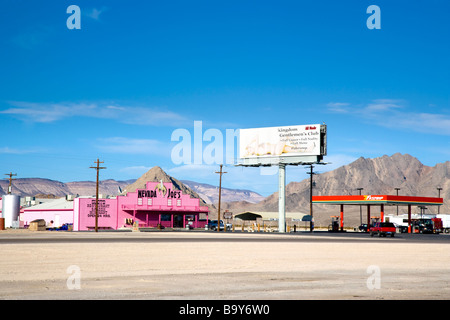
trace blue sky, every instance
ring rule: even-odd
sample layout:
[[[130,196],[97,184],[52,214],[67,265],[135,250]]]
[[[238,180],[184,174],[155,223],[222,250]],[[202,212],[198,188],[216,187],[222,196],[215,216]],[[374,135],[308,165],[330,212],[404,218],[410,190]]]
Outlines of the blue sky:
[[[411,154],[427,165],[448,161],[450,156],[450,19],[450,2],[446,0],[416,1],[245,1],[32,1],[4,0],[0,9],[0,118],[2,137],[0,144],[0,167],[4,173],[17,173],[17,178],[38,177],[62,181],[95,180],[95,171],[89,168],[98,157],[108,169],[101,171],[101,179],[135,179],[157,164],[176,178],[218,184],[218,163],[198,165],[172,163],[171,152],[177,142],[171,141],[171,134],[180,127],[193,133],[194,121],[201,121],[203,130],[216,129],[225,134],[227,129],[326,123],[328,130],[328,156],[324,159],[332,164],[318,168],[319,173],[330,170],[361,157],[373,158],[398,152]],[[266,195],[278,190],[277,174],[262,174],[258,169],[227,167],[223,180],[224,187],[252,189]],[[66,22],[71,15],[65,11],[70,5],[78,5],[81,11],[81,29],[68,30]],[[371,14],[365,12],[370,5],[377,5],[381,11],[381,29],[368,29],[366,23]],[[287,167],[287,182],[301,180],[307,177],[305,167]]]

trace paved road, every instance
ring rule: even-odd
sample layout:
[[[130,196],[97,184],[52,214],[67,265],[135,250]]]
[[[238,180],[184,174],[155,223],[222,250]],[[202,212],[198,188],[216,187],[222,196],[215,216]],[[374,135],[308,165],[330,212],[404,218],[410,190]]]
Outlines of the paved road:
[[[0,233],[0,299],[121,299],[216,300],[225,301],[232,300],[365,299],[450,299],[450,274],[448,270],[450,263],[450,236],[446,234],[436,235],[400,234],[395,237],[379,238],[360,233],[299,232],[295,234],[233,232],[221,233],[205,231],[153,232],[47,232],[7,231]],[[70,288],[78,274],[81,288]]]
[[[122,242],[126,243],[141,242],[182,242],[188,240],[192,242],[234,242],[238,240],[244,242],[312,242],[359,242],[363,241],[380,242],[384,243],[389,241],[393,243],[403,242],[412,243],[450,243],[450,234],[406,234],[408,233],[397,234],[393,237],[381,237],[376,236],[372,237],[367,233],[353,232],[340,232],[336,233],[324,231],[287,233],[251,233],[238,231],[232,232],[197,231],[193,230],[189,231],[179,230],[174,231],[157,231],[134,233],[131,237],[124,235],[131,232],[114,232],[112,231],[95,233],[93,232],[73,232],[57,231],[38,233],[0,233],[0,244],[41,243],[117,243]],[[152,237],[151,234],[158,234],[158,237]]]

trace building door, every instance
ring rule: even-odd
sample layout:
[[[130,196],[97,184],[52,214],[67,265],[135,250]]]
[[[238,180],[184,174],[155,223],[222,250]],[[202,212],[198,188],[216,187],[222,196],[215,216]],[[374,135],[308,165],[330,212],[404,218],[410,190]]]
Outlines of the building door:
[[[53,226],[59,228],[57,227],[61,227],[60,220],[60,216],[59,214],[55,214],[54,217],[54,221]]]
[[[173,227],[176,228],[182,228],[183,226],[183,217],[185,216],[181,215],[174,215],[173,218]]]

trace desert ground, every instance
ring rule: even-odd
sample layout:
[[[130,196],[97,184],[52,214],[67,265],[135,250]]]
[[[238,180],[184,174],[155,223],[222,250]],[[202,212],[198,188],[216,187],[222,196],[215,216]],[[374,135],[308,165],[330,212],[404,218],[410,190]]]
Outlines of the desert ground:
[[[112,299],[193,300],[310,300],[321,299],[331,300],[344,299],[349,300],[406,299],[429,300],[450,298],[450,235],[409,235],[398,235],[393,238],[373,238],[363,233],[332,234],[325,232],[285,234],[268,233],[190,231],[138,232],[71,232],[15,230],[0,231],[0,299],[7,300],[86,300]]]

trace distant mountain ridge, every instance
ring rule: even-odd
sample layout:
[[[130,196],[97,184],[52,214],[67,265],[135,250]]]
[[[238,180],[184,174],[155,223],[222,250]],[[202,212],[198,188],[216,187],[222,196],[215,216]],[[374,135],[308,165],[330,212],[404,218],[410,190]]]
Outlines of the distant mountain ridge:
[[[265,197],[255,192],[250,190],[236,189],[225,188],[221,187],[221,201],[225,202],[246,200],[251,203],[257,203],[265,199]],[[218,202],[219,187],[208,184],[196,182],[188,180],[180,180],[185,184],[194,191],[198,193],[206,203],[211,204],[217,204]]]
[[[49,179],[41,178],[18,178],[13,180],[12,185],[12,193],[21,196],[32,196],[39,195],[44,196],[46,195],[51,196],[62,197],[66,195],[79,195],[88,196],[95,195],[96,191],[96,181],[84,181],[68,182],[66,183]],[[109,179],[105,180],[99,181],[99,194],[117,195],[119,188],[123,188],[136,180],[130,180],[118,181]],[[5,180],[0,180],[0,194],[2,195],[7,193],[9,181]]]
[[[176,190],[181,190],[185,194],[189,194],[191,197],[200,199],[200,206],[208,206],[208,204],[194,191],[185,185],[180,181],[170,176],[165,172],[158,166],[155,166],[142,175],[142,176],[132,183],[124,188],[122,193],[125,194],[129,192],[134,192],[138,189],[143,189],[146,187],[146,183],[150,181],[154,181],[155,182],[159,181],[168,182],[172,183]]]
[[[155,166],[141,176],[140,178],[120,181],[112,180],[113,179],[99,181],[99,193],[105,195],[109,195],[113,196],[144,188],[147,181],[160,181],[173,183],[174,187],[193,197],[202,199],[201,205],[210,205],[213,211],[218,201],[218,187],[207,184],[184,180],[180,181],[170,176],[159,167]],[[56,197],[62,197],[69,194],[87,196],[91,196],[95,195],[96,189],[96,181],[79,181],[63,183],[63,182],[42,178],[19,178],[13,180],[13,185],[12,189],[13,193],[21,196]],[[260,202],[264,197],[250,190],[240,190],[236,189],[222,188],[222,202],[241,200],[245,200],[252,203]],[[0,183],[0,196],[7,193],[9,181],[3,179]]]
[[[432,167],[424,165],[416,158],[407,154],[396,153],[391,156],[385,155],[381,157],[371,159],[362,157],[347,165],[342,166],[334,170],[314,175],[315,187],[313,191],[313,195],[340,195],[359,194],[358,188],[363,188],[362,194],[396,194],[395,188],[400,188],[399,195],[438,197],[438,187],[442,189],[439,194],[444,200],[444,205],[440,207],[440,212],[450,214],[450,161],[439,163]],[[145,187],[146,181],[157,181],[172,182],[176,188],[190,195],[201,199],[201,205],[206,205],[210,207],[212,218],[216,213],[216,206],[218,195],[217,186],[189,181],[180,181],[168,175],[160,167],[154,167],[137,179],[121,181],[109,180],[100,181],[98,191],[102,194],[115,195],[119,194],[119,187],[124,193]],[[69,182],[65,183],[48,179],[36,178],[19,178],[13,181],[12,192],[21,196],[52,195],[60,197],[70,194],[89,195],[95,195],[95,181]],[[263,212],[278,211],[278,192],[265,198],[252,191],[222,188],[222,210],[228,210],[236,214],[249,210]],[[291,182],[286,187],[286,211],[309,213],[309,178],[299,182]],[[313,212],[316,225],[328,226],[330,219],[330,215],[339,215],[339,207],[330,205],[313,205]],[[359,206],[345,206],[344,225],[349,226],[357,226],[360,222]],[[0,180],[0,194],[6,194],[8,189],[8,180]],[[396,207],[385,207],[386,214],[393,213]],[[430,206],[427,212],[436,213],[438,208]],[[363,222],[366,222],[366,214],[363,208]],[[400,207],[400,213],[405,212],[405,207]],[[376,215],[378,209],[374,210],[372,215]]]

